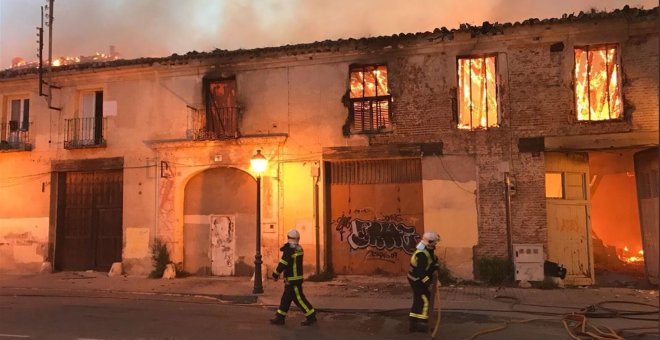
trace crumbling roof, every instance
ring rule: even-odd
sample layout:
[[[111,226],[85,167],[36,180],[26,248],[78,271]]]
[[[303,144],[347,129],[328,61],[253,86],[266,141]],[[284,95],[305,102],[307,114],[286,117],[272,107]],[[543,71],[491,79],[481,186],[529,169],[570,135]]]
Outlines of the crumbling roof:
[[[461,24],[457,29],[437,28],[432,32],[404,33],[387,36],[369,37],[319,41],[311,43],[249,49],[227,50],[218,49],[208,52],[191,51],[183,55],[175,54],[165,57],[126,59],[121,59],[112,61],[71,64],[55,67],[55,71],[71,71],[137,65],[149,66],[155,64],[186,64],[190,61],[211,58],[224,58],[230,61],[236,58],[240,60],[283,56],[300,55],[355,50],[367,50],[424,40],[433,41],[452,40],[455,33],[462,32],[467,32],[474,36],[483,35],[487,36],[503,34],[504,29],[515,27],[553,24],[562,24],[584,22],[604,19],[623,18],[646,18],[657,20],[659,6],[648,10],[637,8],[632,8],[626,5],[621,9],[617,9],[609,12],[601,11],[581,12],[577,14],[565,14],[560,18],[539,19],[531,18],[521,22],[509,23],[495,23],[483,22],[481,26],[475,26],[468,24]],[[0,70],[0,79],[17,77],[22,75],[37,74],[38,69],[34,68]]]

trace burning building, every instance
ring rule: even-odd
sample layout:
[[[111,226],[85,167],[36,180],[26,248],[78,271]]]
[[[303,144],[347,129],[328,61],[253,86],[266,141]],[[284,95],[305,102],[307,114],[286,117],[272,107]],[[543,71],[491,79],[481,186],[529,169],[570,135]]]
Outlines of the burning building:
[[[265,265],[277,262],[277,251],[289,228],[300,230],[310,272],[330,269],[340,274],[406,273],[409,256],[424,231],[437,231],[443,239],[438,253],[456,278],[478,279],[481,260],[495,258],[513,260],[521,244],[539,250],[539,258],[565,265],[569,284],[596,284],[595,264],[610,254],[627,263],[643,261],[648,279],[658,282],[658,10],[625,9],[509,24],[464,25],[458,29],[235,51],[192,52],[185,55],[62,65],[53,69],[50,107],[38,94],[38,72],[33,67],[0,71],[1,122],[0,141],[0,271],[36,271],[44,261],[61,270],[105,269],[119,261],[129,274],[147,274],[151,269],[150,245],[158,239],[169,245],[173,261],[191,273],[214,275],[252,275],[256,240],[258,235]],[[257,186],[249,159],[258,151],[269,160]],[[593,250],[601,242],[605,252]]]

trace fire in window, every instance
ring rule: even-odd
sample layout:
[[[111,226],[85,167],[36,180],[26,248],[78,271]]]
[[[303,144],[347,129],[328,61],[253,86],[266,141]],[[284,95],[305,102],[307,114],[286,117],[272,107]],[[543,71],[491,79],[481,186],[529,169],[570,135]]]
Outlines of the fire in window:
[[[350,108],[353,124],[352,129],[357,132],[377,132],[390,127],[390,111],[391,97],[388,90],[387,66],[383,65],[372,65],[368,66],[355,66],[350,68]]]
[[[458,83],[459,87],[458,96],[458,128],[471,130],[476,129],[485,129],[491,127],[495,127],[499,126],[498,112],[496,66],[496,56],[485,56],[483,57],[467,57],[458,59]]]
[[[575,88],[577,117],[579,121],[595,121],[616,119],[620,118],[622,113],[621,96],[619,82],[619,71],[617,45],[601,45],[575,48]]]

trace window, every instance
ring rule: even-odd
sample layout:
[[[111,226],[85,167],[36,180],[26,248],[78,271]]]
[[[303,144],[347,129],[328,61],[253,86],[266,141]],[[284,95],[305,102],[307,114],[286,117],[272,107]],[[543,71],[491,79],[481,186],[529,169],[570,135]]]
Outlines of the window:
[[[387,69],[387,65],[371,65],[367,66],[351,66],[350,71],[350,116],[352,123],[352,131],[358,133],[378,132],[391,127],[391,114],[390,110],[391,100],[391,96],[388,89]]]
[[[555,198],[564,199],[564,187],[563,174],[560,172],[545,172],[545,186],[546,198]]]
[[[75,148],[101,146],[105,146],[104,131],[103,102],[103,91],[98,90],[96,91],[86,91],[80,93],[80,108],[78,117],[65,120],[65,148]]]
[[[622,115],[622,107],[620,87],[620,75],[618,61],[617,45],[600,45],[596,46],[575,47],[575,92],[577,117],[579,121],[597,121],[619,119]]]
[[[236,101],[236,79],[223,79],[219,80],[205,79],[204,84],[205,105],[206,107],[205,112],[197,114],[193,119],[195,139],[218,139],[235,138],[239,136],[238,127],[238,117],[239,111]]]
[[[479,129],[485,129],[499,126],[497,91],[496,64],[496,56],[485,56],[483,57],[472,57],[458,58],[458,128],[470,130]]]
[[[29,99],[25,98],[19,99],[10,99],[8,106],[8,124],[10,131],[27,131],[29,128]]]
[[[28,98],[22,97],[10,97],[6,102],[6,107],[4,111],[4,118],[2,121],[1,136],[2,145],[0,148],[7,148],[14,149],[21,146],[25,146],[29,142],[28,137],[29,126],[30,124],[29,120],[30,102]]]
[[[545,186],[546,198],[551,198],[573,200],[586,200],[586,187],[585,174],[578,172],[545,172]]]

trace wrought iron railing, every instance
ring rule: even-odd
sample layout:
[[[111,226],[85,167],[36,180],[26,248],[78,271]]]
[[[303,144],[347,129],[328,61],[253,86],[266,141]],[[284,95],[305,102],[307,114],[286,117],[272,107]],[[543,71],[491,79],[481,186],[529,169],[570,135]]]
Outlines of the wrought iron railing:
[[[29,141],[29,126],[19,126],[19,121],[10,121],[5,127],[2,136],[4,137],[0,141],[0,150],[31,150],[32,146]]]
[[[106,145],[105,133],[106,119],[102,117],[89,117],[85,118],[81,118],[65,119],[65,127],[64,148],[67,149],[96,147],[101,147]]]
[[[237,107],[218,107],[209,111],[201,110],[191,110],[190,128],[188,132],[189,136],[192,140],[213,140],[238,138],[239,134],[238,125],[240,109]]]

